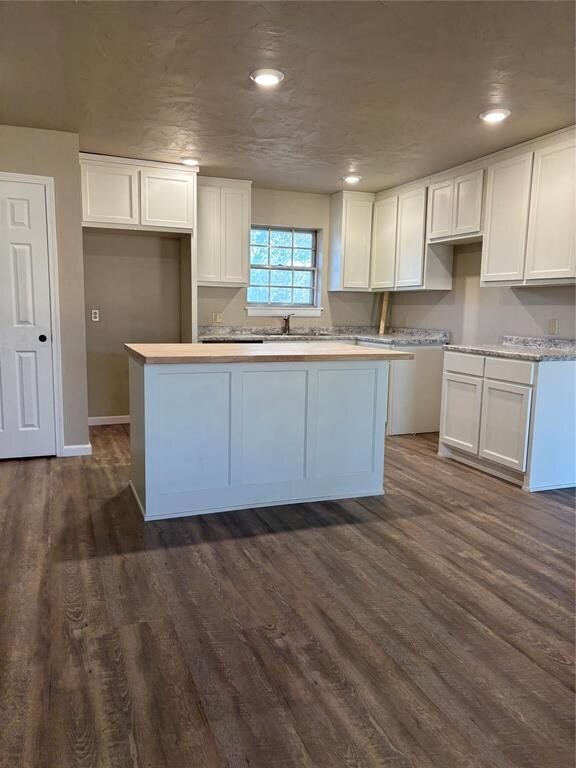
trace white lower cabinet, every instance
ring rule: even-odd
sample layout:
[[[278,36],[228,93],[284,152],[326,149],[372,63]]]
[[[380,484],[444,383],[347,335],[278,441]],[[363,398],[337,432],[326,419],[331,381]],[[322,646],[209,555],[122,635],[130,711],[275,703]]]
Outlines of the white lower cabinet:
[[[444,374],[443,383],[440,436],[440,441],[465,452],[474,454],[478,453],[482,395],[482,379],[476,377],[448,372]]]
[[[520,485],[529,492],[576,486],[576,360],[554,360],[535,363],[527,361],[447,351],[444,357],[444,366],[439,447],[439,454],[462,462]]]
[[[530,408],[532,392],[532,387],[485,379],[483,383],[479,453],[480,457],[517,470],[521,472],[525,472],[529,428]]]

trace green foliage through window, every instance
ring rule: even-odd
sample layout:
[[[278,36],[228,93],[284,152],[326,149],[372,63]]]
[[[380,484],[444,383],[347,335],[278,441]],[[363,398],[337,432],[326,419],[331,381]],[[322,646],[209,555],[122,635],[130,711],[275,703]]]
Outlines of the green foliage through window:
[[[250,278],[248,292],[248,300],[249,304],[293,306],[314,306],[317,287],[317,233],[313,230],[302,230],[256,226],[251,229],[250,250]]]

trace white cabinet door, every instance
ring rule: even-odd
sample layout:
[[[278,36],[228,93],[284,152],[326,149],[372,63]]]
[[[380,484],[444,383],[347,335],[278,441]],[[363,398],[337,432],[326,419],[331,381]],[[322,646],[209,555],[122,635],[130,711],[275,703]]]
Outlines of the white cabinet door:
[[[239,189],[235,187],[222,186],[221,191],[221,282],[244,285],[248,285],[249,249],[251,206],[251,194],[250,189]]]
[[[523,280],[524,272],[533,153],[528,153],[494,164],[488,168],[485,220],[482,253],[481,281],[500,281]]]
[[[525,275],[526,279],[571,278],[576,276],[575,233],[576,201],[576,142],[572,139],[535,152],[533,173]]]
[[[453,236],[479,232],[481,228],[481,217],[483,182],[483,169],[457,177],[454,181],[452,232]]]
[[[138,188],[138,169],[131,165],[81,162],[83,222],[88,222],[133,225],[138,225],[139,221]]]
[[[459,374],[444,373],[443,381],[440,433],[440,441],[448,445],[472,454],[478,455],[480,423],[480,416],[482,397],[482,379]]]
[[[526,460],[528,437],[530,408],[532,391],[531,387],[486,379],[483,386],[480,443],[480,457],[522,472],[526,470]]]
[[[344,266],[343,289],[368,289],[370,285],[370,260],[372,221],[373,201],[360,200],[347,197],[344,201],[343,233],[344,249]]]
[[[221,248],[221,195],[219,186],[205,186],[199,178],[198,183],[197,214],[197,257],[198,271],[197,278],[199,283],[208,282],[221,282],[221,264],[220,260]]]
[[[417,287],[423,285],[424,246],[425,232],[426,188],[422,187],[399,195],[398,202],[398,215],[396,261],[396,287]]]
[[[448,237],[452,234],[452,216],[454,189],[454,179],[449,179],[431,185],[428,190],[428,235],[429,239],[443,238]]]
[[[185,172],[147,168],[141,170],[141,224],[146,226],[185,229],[192,229],[194,224],[194,176]]]
[[[393,288],[395,275],[396,233],[398,200],[396,196],[375,202],[374,206],[372,244],[372,271],[371,288]]]

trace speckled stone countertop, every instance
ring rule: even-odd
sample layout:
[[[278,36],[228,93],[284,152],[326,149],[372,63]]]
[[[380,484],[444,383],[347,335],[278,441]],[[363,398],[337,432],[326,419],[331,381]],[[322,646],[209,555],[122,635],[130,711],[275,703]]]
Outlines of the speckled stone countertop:
[[[576,361],[576,340],[570,339],[554,339],[537,337],[503,336],[500,344],[492,345],[485,345],[449,344],[444,346],[444,350],[451,351],[524,360],[536,362],[547,361]]]
[[[449,332],[441,330],[404,328],[387,328],[384,334],[380,335],[375,327],[369,326],[343,326],[323,328],[296,328],[288,335],[281,334],[277,328],[259,327],[227,326],[199,326],[199,341],[255,341],[308,341],[323,340],[362,341],[381,344],[389,346],[445,345],[449,339]]]

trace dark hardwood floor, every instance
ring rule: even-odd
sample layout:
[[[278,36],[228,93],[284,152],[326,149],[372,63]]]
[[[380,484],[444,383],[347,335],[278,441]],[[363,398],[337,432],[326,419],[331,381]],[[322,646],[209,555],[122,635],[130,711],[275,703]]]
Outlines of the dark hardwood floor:
[[[511,485],[436,456],[435,436],[393,438],[387,445],[387,497],[290,506],[144,524],[128,489],[129,445],[125,427],[102,427],[92,430],[94,454],[88,458],[0,462],[0,767],[5,768],[377,768],[572,768],[574,756],[573,706],[574,496],[569,490],[529,495]]]

